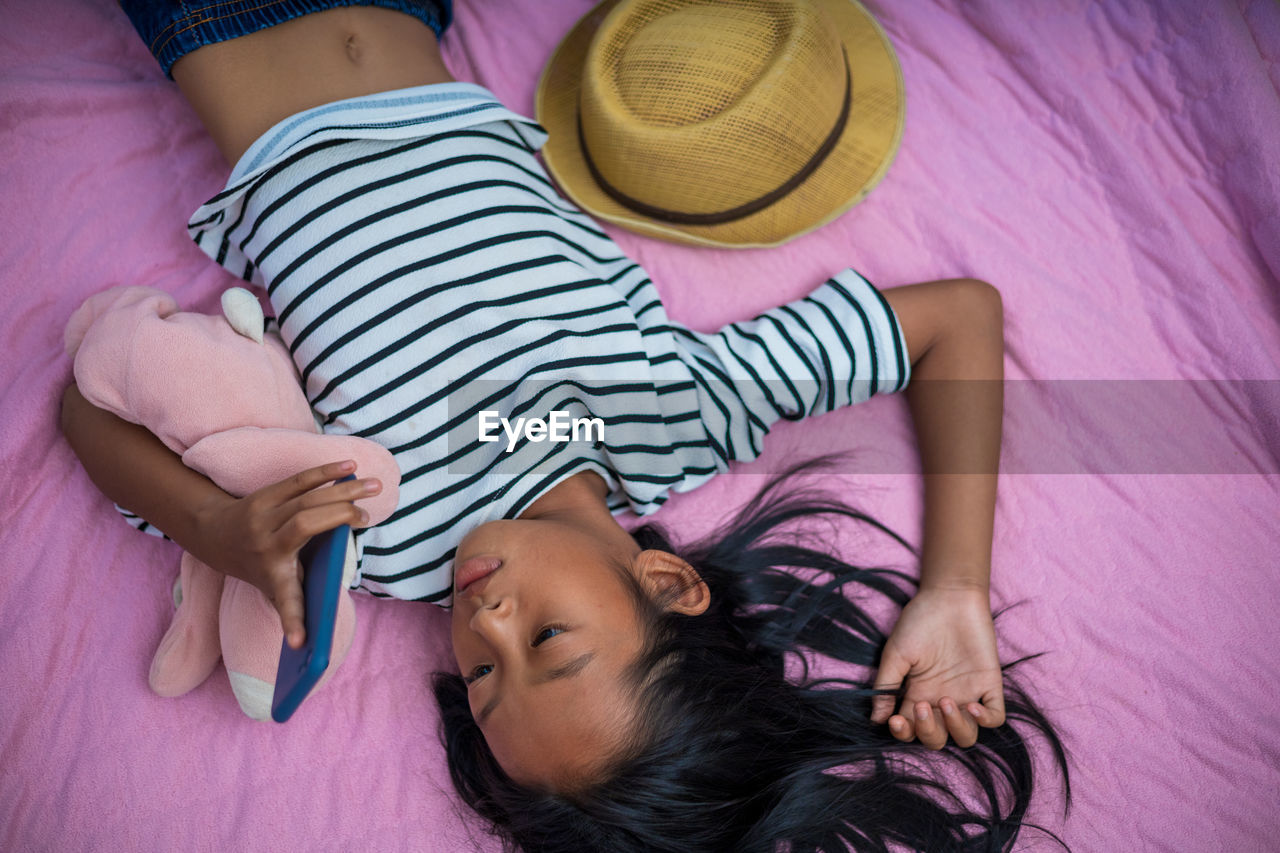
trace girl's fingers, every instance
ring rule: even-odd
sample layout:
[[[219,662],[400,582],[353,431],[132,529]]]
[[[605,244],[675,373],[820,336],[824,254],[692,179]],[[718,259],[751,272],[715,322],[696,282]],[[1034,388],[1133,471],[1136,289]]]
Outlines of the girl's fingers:
[[[883,654],[873,687],[878,690],[897,690],[910,670],[910,661],[896,654],[891,647],[887,647]],[[873,696],[871,720],[874,724],[888,720],[897,702],[897,697],[887,694]]]
[[[947,731],[941,720],[941,713],[932,707],[929,702],[923,700],[915,703],[913,707],[915,730],[916,737],[928,748],[938,750],[945,746],[947,739]]]
[[[378,494],[381,490],[381,482],[375,478],[334,483],[330,486],[313,490],[291,500],[291,507],[294,512],[304,508],[308,508],[336,502],[352,502]]]
[[[350,459],[314,467],[297,473],[278,483],[268,486],[260,492],[265,495],[269,494],[275,502],[282,503],[302,495],[327,483],[332,482],[353,473],[356,467],[355,462]]]
[[[300,510],[288,517],[276,532],[282,547],[295,552],[308,542],[312,537],[345,524],[355,527],[366,525],[368,521],[368,514],[362,509],[349,502],[325,504]]]
[[[871,722],[878,724],[884,722],[893,714],[896,698],[891,695],[882,695],[873,697],[872,702],[872,710],[870,718]]]
[[[952,700],[948,697],[943,697],[938,704],[946,730],[957,745],[966,748],[974,745],[977,741],[978,725],[974,717],[964,711]]]
[[[968,703],[962,707],[949,697],[943,697],[936,708],[924,700],[904,704],[901,714],[896,714],[887,719],[891,734],[900,741],[907,742],[918,739],[922,745],[935,750],[941,750],[950,739],[963,748],[971,747],[977,742],[979,725],[993,727],[1002,724],[1004,719],[1002,702],[998,717],[993,708],[985,707],[978,703]]]
[[[872,698],[872,708],[870,719],[873,723],[879,723],[886,719],[886,715],[892,715],[894,698],[891,696],[877,696]]]
[[[304,603],[302,586],[298,579],[300,569],[294,573],[292,578],[282,578],[276,581],[271,600],[280,617],[286,643],[293,649],[301,648],[305,640]]]
[[[1005,712],[1002,694],[998,693],[984,697],[984,704],[973,702],[964,706],[970,715],[974,717],[978,725],[989,728],[997,727],[1005,723]]]
[[[381,482],[373,477],[365,480],[355,480],[336,483],[330,486],[316,489],[297,497],[280,507],[273,519],[277,532],[303,512],[328,506],[354,507],[355,501],[378,494],[381,490]],[[351,520],[337,521],[310,534],[310,536],[344,523],[357,527],[367,526],[369,522],[368,513],[361,508],[355,506],[355,514]]]

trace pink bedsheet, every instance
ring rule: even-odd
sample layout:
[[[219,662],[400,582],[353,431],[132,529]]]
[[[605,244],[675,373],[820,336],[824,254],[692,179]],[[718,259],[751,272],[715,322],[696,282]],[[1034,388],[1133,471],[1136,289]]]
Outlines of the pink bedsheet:
[[[1280,652],[1278,648],[1280,517],[1280,287],[1280,6],[1271,0],[870,2],[899,52],[908,94],[907,126],[899,159],[867,201],[834,223],[781,249],[732,252],[678,247],[615,232],[620,245],[647,266],[675,318],[705,329],[801,295],[835,270],[852,265],[881,286],[970,274],[997,283],[1005,297],[1011,380],[1186,380],[1172,385],[1085,383],[1073,406],[1048,382],[1013,390],[996,534],[993,594],[997,604],[1026,600],[1000,621],[1007,654],[1048,651],[1024,671],[1070,745],[1077,807],[1064,819],[1048,786],[1032,815],[1081,851],[1274,851],[1280,827]],[[148,660],[170,617],[177,548],[129,530],[89,482],[56,430],[58,396],[70,377],[60,338],[65,319],[86,295],[118,282],[158,286],[207,311],[231,280],[186,240],[185,217],[220,186],[226,168],[196,119],[109,0],[6,3],[0,42],[0,333],[3,341],[0,512],[0,848],[8,850],[497,850],[452,797],[426,684],[430,670],[450,665],[443,613],[425,605],[358,599],[359,637],[339,676],[286,726],[250,723],[238,710],[221,670],[186,698],[161,700],[146,687]],[[700,533],[752,490],[766,466],[855,435],[867,467],[830,482],[909,537],[919,537],[919,494],[904,403],[889,399],[779,430],[763,462],[675,500],[659,517],[681,533]],[[515,109],[529,113],[540,65],[588,1],[461,0],[445,53],[456,76],[487,85]],[[1038,451],[1046,427],[1062,447],[1130,446],[1163,450],[1135,467]],[[1131,403],[1138,389],[1188,388],[1208,432],[1180,425],[1178,411]],[[902,562],[901,555],[868,544],[863,560]],[[1041,836],[1025,834],[1018,849],[1051,849]],[[1141,441],[1125,434],[1126,423],[1146,425]]]

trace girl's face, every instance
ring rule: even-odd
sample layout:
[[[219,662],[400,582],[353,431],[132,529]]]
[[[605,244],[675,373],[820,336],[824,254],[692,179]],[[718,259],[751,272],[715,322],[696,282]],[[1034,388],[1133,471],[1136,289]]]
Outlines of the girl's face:
[[[497,761],[511,778],[523,784],[556,789],[586,781],[623,747],[634,716],[623,674],[643,649],[642,630],[632,595],[619,571],[623,565],[643,578],[648,552],[642,553],[621,527],[619,537],[561,519],[491,521],[473,530],[459,545],[455,558],[455,578],[464,581],[483,560],[500,561],[498,568],[454,594],[451,641],[462,676],[467,680],[471,711]]]

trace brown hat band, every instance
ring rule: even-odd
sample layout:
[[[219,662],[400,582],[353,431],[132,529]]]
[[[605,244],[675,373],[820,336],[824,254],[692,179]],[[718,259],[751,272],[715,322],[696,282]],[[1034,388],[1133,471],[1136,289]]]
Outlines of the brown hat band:
[[[841,111],[830,133],[806,163],[789,179],[777,188],[754,200],[724,211],[709,213],[687,213],[653,206],[627,195],[609,183],[599,171],[590,153],[583,133],[580,110],[577,116],[577,132],[584,161],[592,177],[603,192],[615,201],[640,214],[676,224],[695,225],[715,225],[739,219],[762,210],[790,193],[814,172],[836,145],[844,130],[851,109],[851,73],[847,55],[842,47],[846,76],[846,86]]]

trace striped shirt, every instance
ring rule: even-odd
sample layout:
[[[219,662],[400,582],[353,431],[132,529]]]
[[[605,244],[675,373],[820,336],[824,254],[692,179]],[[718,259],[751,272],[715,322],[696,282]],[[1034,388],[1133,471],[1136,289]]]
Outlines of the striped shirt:
[[[671,322],[644,270],[626,257],[592,220],[558,195],[534,156],[546,136],[539,124],[506,110],[487,90],[469,83],[452,83],[388,92],[318,107],[284,121],[262,136],[236,165],[225,189],[194,213],[188,227],[196,243],[226,269],[267,289],[281,332],[299,367],[306,394],[327,432],[362,436],[387,446],[401,468],[400,503],[392,518],[358,535],[359,586],[375,595],[449,603],[454,547],[478,523],[517,516],[547,490],[575,473],[592,470],[606,481],[612,511],[654,512],[672,492],[692,489],[735,461],[755,458],[772,423],[836,409],[905,386],[910,368],[898,322],[883,297],[859,275],[846,269],[802,299],[708,335]],[[571,441],[552,441],[531,430],[512,438],[493,424],[538,418],[554,426],[557,413],[596,425]],[[480,440],[485,422],[497,440]]]

